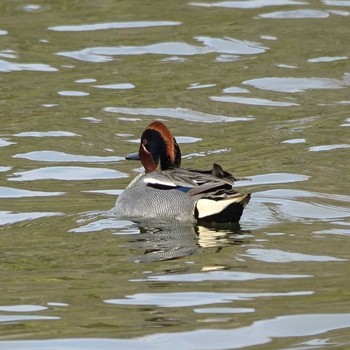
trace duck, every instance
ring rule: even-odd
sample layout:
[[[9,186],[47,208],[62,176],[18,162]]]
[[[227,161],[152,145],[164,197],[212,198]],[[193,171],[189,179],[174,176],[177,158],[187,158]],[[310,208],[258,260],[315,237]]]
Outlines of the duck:
[[[125,157],[129,160],[140,160],[144,168],[143,172],[136,176],[119,196],[116,201],[114,210],[119,217],[167,220],[177,220],[183,222],[198,222],[208,223],[212,222],[223,223],[238,223],[242,215],[243,210],[250,200],[251,194],[238,192],[233,189],[234,182],[238,180],[231,173],[224,171],[220,165],[214,163],[210,170],[194,170],[181,168],[181,150],[175,138],[165,124],[160,121],[155,121],[148,125],[142,134],[138,152]]]

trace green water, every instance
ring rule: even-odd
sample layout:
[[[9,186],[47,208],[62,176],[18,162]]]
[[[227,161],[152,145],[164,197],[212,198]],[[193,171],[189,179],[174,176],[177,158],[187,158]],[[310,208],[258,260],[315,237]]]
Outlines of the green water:
[[[349,97],[350,73],[348,41],[350,8],[348,2],[324,1],[300,4],[295,1],[271,1],[269,7],[259,0],[204,4],[184,1],[37,1],[32,4],[22,1],[3,0],[0,5],[0,118],[0,349],[94,349],[98,348],[153,349],[221,349],[250,347],[262,349],[345,348],[349,346],[350,309],[349,260],[350,256]],[[243,183],[239,190],[253,193],[239,226],[202,227],[119,221],[110,214],[118,194],[140,170],[140,163],[123,160],[124,155],[137,150],[137,141],[145,127],[155,119],[163,120],[178,139],[184,158],[183,167],[209,168],[214,161],[239,177],[251,177],[253,181]]]

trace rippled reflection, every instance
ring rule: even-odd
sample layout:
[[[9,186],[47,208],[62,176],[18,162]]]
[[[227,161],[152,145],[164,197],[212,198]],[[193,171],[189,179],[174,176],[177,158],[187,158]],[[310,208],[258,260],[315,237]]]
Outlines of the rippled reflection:
[[[57,196],[59,196],[65,194],[65,192],[34,191],[30,190],[17,189],[8,187],[5,187],[1,186],[0,189],[0,198],[15,198],[36,197]]]
[[[243,82],[243,84],[250,85],[263,90],[267,90],[279,92],[287,92],[292,93],[305,91],[307,89],[334,89],[345,88],[347,85],[345,81],[335,79],[323,78],[283,78],[270,77],[266,78],[262,78],[249,80]]]
[[[314,255],[304,254],[293,252],[288,252],[282,251],[275,249],[248,249],[246,253],[241,256],[252,258],[256,260],[273,263],[290,262],[300,262],[304,261],[311,262],[321,262],[342,261],[347,261],[347,259],[343,259],[335,257],[329,256],[320,256]]]
[[[74,32],[91,31],[111,29],[135,28],[155,27],[162,26],[176,26],[181,24],[181,22],[161,21],[132,21],[128,22],[121,22],[99,23],[93,24],[73,25],[59,26],[49,27],[48,29],[53,31],[64,32]]]
[[[309,148],[308,150],[312,152],[328,151],[330,150],[341,149],[345,149],[350,148],[350,144],[333,144],[335,145],[330,145],[314,146]]]
[[[77,134],[72,132],[66,131],[45,131],[41,132],[37,131],[32,131],[30,132],[21,132],[13,135],[13,136],[20,137],[39,137],[37,138],[44,137],[68,137],[81,136]]]
[[[117,162],[124,159],[124,157],[110,156],[94,156],[80,155],[68,154],[63,152],[51,151],[34,151],[29,153],[17,154],[12,157],[15,158],[21,158],[35,161],[56,162],[76,162],[99,163],[106,163]]]
[[[236,103],[249,105],[256,106],[280,107],[284,107],[299,106],[299,104],[292,102],[275,101],[267,99],[257,98],[234,96],[212,96],[211,95],[210,100],[218,102]]]
[[[89,94],[89,93],[81,91],[59,91],[58,94],[62,96],[80,97],[88,96]]]
[[[306,9],[301,9],[303,10],[284,11],[280,11],[268,13],[261,14],[257,17],[263,18],[278,19],[291,19],[312,18],[325,18],[329,17],[329,13],[322,11],[318,10]]]
[[[344,0],[322,0],[323,3],[330,6],[346,6],[350,7],[350,1]]]
[[[150,115],[156,117],[166,117],[171,118],[182,119],[188,121],[204,123],[232,122],[243,121],[250,121],[254,119],[253,117],[238,117],[230,116],[214,115],[192,110],[188,109],[178,108],[138,108],[116,107],[105,107],[104,110],[106,112],[117,113],[131,115]]]
[[[31,312],[47,310],[48,308],[43,306],[37,305],[19,305],[1,306],[0,304],[0,311],[13,312]]]
[[[205,305],[224,303],[229,303],[233,301],[243,301],[257,298],[276,297],[303,296],[313,294],[313,291],[301,291],[299,292],[275,293],[276,292],[266,293],[224,293],[206,292],[162,293],[154,293],[129,295],[124,299],[108,299],[104,301],[106,304],[121,305],[155,305],[159,307],[183,307]]]
[[[238,224],[214,224],[207,226],[194,225],[191,223],[185,223],[175,220],[168,222],[153,220],[139,219],[131,221],[127,220],[122,220],[115,218],[113,209],[108,212],[96,212],[88,213],[78,220],[79,226],[68,231],[74,233],[84,233],[99,232],[105,230],[111,231],[113,234],[130,236],[128,243],[124,243],[122,246],[132,252],[130,258],[136,262],[145,262],[167,260],[188,256],[200,253],[202,249],[211,248],[219,248],[231,245],[239,245],[248,240],[249,236],[246,231],[242,231]]]
[[[316,314],[298,314],[286,316],[282,316],[256,321],[247,326],[230,329],[199,329],[180,332],[158,333],[146,336],[128,339],[106,338],[76,338],[66,339],[36,340],[30,341],[26,340],[0,341],[0,345],[9,350],[34,350],[40,348],[54,348],[58,350],[65,350],[69,341],[69,346],[74,349],[86,349],[90,350],[98,348],[102,348],[106,350],[114,350],[117,348],[155,350],[172,349],[194,350],[193,344],[195,344],[195,348],[199,350],[216,349],[214,350],[235,349],[239,349],[250,346],[267,344],[272,342],[274,338],[315,336],[315,335],[327,337],[324,341],[320,340],[317,345],[342,345],[346,346],[350,344],[345,338],[338,341],[329,340],[326,333],[332,331],[346,329],[350,329],[350,314],[346,313],[318,313]],[[300,348],[300,339],[295,339],[295,345]]]
[[[54,212],[33,212],[19,213],[15,213],[8,211],[0,211],[0,225],[7,225],[16,223],[24,221],[33,220],[41,218],[57,216],[62,216],[63,214],[62,213]]]
[[[3,139],[0,139],[0,147],[4,147],[8,146],[12,144],[15,144],[15,142],[11,142]]]
[[[99,168],[71,166],[64,166],[60,167],[58,166],[56,167],[48,167],[25,171],[21,172],[17,172],[13,173],[13,177],[8,178],[8,181],[27,181],[46,180],[50,179],[57,180],[66,180],[64,181],[73,180],[82,180],[105,179],[124,178],[129,176],[127,174],[116,170],[104,168]]]
[[[28,12],[34,12],[40,10],[41,6],[41,5],[32,4],[28,4],[28,5],[23,6],[23,9]]]
[[[60,318],[61,317],[50,316],[30,315],[0,315],[0,323],[6,324],[11,323],[15,324],[16,323],[21,323],[24,321],[42,321],[55,320],[59,320]]]
[[[341,196],[313,193],[301,191],[285,190],[273,190],[258,192],[254,193],[254,200],[246,209],[241,221],[242,225],[247,228],[268,227],[286,220],[293,222],[303,222],[307,223],[316,222],[320,220],[324,221],[331,221],[337,219],[345,219],[350,218],[350,209],[343,205],[342,201],[348,202],[349,198],[346,196]],[[316,201],[316,197],[333,200],[335,204],[328,204]]]
[[[329,56],[322,56],[324,57],[320,57],[309,59],[308,58],[308,62],[312,63],[327,62],[332,62],[341,60],[345,60],[349,58],[346,56],[335,56],[331,57]]]
[[[152,275],[147,277],[147,279],[137,279],[132,281],[141,282],[150,281],[173,282],[186,282],[190,283],[206,281],[246,281],[262,279],[288,279],[307,278],[312,277],[311,275],[285,274],[269,274],[253,273],[238,271],[207,271],[209,272],[182,274],[167,274],[158,276]]]
[[[273,2],[269,0],[251,0],[241,1],[235,0],[237,1],[225,1],[209,3],[191,2],[193,3],[189,3],[194,6],[211,7],[237,8],[246,9],[250,9],[266,7],[274,6],[295,5],[302,5],[307,4],[307,2],[292,0],[274,0]]]
[[[59,70],[56,68],[46,64],[36,63],[16,63],[3,60],[0,60],[0,72],[4,72],[23,71],[27,71],[48,72],[56,72]]]
[[[126,90],[135,88],[135,85],[130,83],[121,83],[119,84],[111,84],[99,85],[95,85],[92,87],[103,89],[120,90]]]
[[[244,55],[248,55],[264,53],[267,49],[267,48],[258,43],[235,39],[236,38],[221,38],[203,37],[195,37],[195,39],[203,44],[203,46],[193,45],[182,42],[165,42],[142,46],[130,46],[108,47],[94,47],[83,49],[79,51],[74,51],[58,52],[57,55],[63,56],[82,61],[103,63],[113,60],[113,56],[138,55],[153,54],[158,55],[185,56],[200,55],[212,53],[218,53]]]

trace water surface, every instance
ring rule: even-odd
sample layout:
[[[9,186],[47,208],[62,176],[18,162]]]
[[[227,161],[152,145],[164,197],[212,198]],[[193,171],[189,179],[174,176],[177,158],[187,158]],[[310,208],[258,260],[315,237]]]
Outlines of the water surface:
[[[350,344],[349,261],[350,257],[349,104],[350,67],[347,40],[350,11],[349,1],[248,0],[244,1],[84,1],[34,2],[3,0],[0,5],[0,113],[2,120],[0,134],[0,235],[1,257],[0,310],[0,348],[21,350],[54,349],[231,349],[248,347],[252,349],[283,349],[348,348]],[[192,225],[166,222],[117,220],[112,210],[117,196],[142,169],[140,163],[124,160],[125,155],[137,150],[137,142],[144,128],[155,119],[165,121],[178,140],[183,154],[183,167],[208,169],[214,161],[237,176],[252,179],[237,183],[237,189],[253,194],[239,225]]]

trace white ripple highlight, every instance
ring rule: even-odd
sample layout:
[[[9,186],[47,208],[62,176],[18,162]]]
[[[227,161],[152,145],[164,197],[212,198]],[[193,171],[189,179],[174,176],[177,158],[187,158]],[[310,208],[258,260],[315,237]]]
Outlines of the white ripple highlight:
[[[116,107],[104,107],[104,111],[118,114],[137,115],[144,115],[158,117],[165,117],[185,120],[187,121],[207,123],[227,122],[248,121],[254,120],[254,117],[238,117],[230,116],[214,115],[188,109],[180,108],[138,108]]]
[[[343,261],[347,261],[347,259],[343,259],[330,256],[313,255],[305,254],[294,252],[288,252],[276,249],[264,249],[252,248],[247,250],[245,254],[239,254],[245,257],[249,257],[255,260],[272,263],[279,263],[302,262],[322,262]]]
[[[62,166],[63,167],[47,167],[26,171],[13,173],[13,177],[9,178],[8,181],[25,181],[48,180],[58,180],[71,181],[82,180],[109,179],[124,178],[129,176],[125,173],[123,173],[116,170],[104,168],[100,168],[67,166],[66,167]]]
[[[28,159],[28,160],[48,162],[75,162],[98,163],[112,163],[120,161],[125,159],[124,157],[112,156],[94,156],[84,155],[68,154],[63,152],[53,151],[49,151],[45,150],[43,151],[36,151],[19,154],[12,156],[14,158]]]
[[[73,25],[57,26],[49,27],[48,29],[53,31],[62,32],[75,32],[92,31],[114,29],[137,28],[153,27],[166,26],[177,26],[182,24],[181,22],[171,21],[132,21],[128,22],[119,22],[97,23],[93,24]]]

